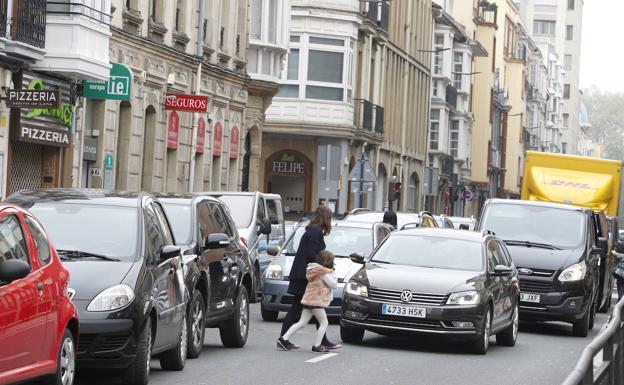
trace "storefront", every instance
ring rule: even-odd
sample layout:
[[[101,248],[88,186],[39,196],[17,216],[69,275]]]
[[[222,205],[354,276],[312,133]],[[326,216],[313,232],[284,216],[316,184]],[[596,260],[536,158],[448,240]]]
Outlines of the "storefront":
[[[59,92],[60,98],[60,104],[58,108],[32,108],[12,109],[10,121],[10,142],[8,160],[8,182],[7,195],[23,189],[52,188],[61,186],[61,174],[64,149],[69,147],[73,140],[70,130],[74,123],[74,108],[70,101],[70,83],[64,80],[40,74],[23,72],[15,74],[14,81],[21,77],[22,88],[30,90],[54,90]]]
[[[311,207],[312,177],[313,170],[312,163],[309,158],[297,151],[289,149],[278,151],[267,158],[265,165],[265,187],[264,191],[271,193],[279,194],[282,198],[282,204],[286,213],[301,213],[310,211]]]

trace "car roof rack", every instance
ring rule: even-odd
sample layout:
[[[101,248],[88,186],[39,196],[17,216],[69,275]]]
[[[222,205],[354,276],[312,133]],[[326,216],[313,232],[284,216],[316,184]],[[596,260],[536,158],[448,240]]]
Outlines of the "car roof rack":
[[[426,228],[427,226],[422,223],[418,222],[411,222],[405,224],[399,229],[400,231],[403,230],[419,228]]]
[[[368,208],[356,208],[350,211],[349,211],[347,215],[353,215],[362,213],[367,212],[371,212],[372,210]]]

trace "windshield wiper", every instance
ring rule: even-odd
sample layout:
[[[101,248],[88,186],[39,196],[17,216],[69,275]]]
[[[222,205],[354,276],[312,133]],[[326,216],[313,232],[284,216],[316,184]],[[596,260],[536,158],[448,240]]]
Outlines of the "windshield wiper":
[[[296,256],[296,253],[292,252],[284,252],[283,255],[288,256]]]
[[[110,257],[94,253],[77,250],[57,250],[57,252],[63,256],[71,259],[90,258],[95,258],[110,261],[114,261],[118,262],[120,259]]]
[[[553,245],[549,244],[533,242],[529,241],[511,240],[503,240],[503,241],[506,245],[519,246],[524,246],[529,248],[532,247],[547,249],[552,250],[561,250],[561,249]]]
[[[387,264],[391,264],[391,262],[386,261],[374,260],[369,261],[373,263]]]

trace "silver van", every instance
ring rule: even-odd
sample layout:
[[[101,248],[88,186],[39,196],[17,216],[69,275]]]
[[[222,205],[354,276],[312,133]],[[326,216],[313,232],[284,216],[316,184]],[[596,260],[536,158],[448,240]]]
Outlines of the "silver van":
[[[256,295],[260,295],[262,288],[262,275],[270,263],[271,258],[266,251],[269,246],[282,246],[285,240],[285,227],[281,196],[276,194],[271,194],[256,192],[209,192],[204,194],[213,196],[221,200],[227,205],[243,242],[247,245],[254,268],[254,289]],[[257,296],[252,296],[253,303],[257,300]]]

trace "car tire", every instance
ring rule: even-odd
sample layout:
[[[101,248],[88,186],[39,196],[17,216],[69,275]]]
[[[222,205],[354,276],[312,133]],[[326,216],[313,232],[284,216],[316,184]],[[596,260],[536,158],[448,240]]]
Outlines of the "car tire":
[[[163,370],[174,371],[180,371],[184,369],[187,357],[188,347],[188,325],[186,312],[185,311],[181,325],[181,329],[178,337],[178,341],[175,347],[163,353],[160,357],[160,365]]]
[[[64,333],[62,337],[57,358],[57,369],[55,374],[44,379],[44,383],[47,385],[71,385],[74,383],[76,366],[76,348],[74,336],[69,329],[65,329]]]
[[[487,352],[489,345],[490,334],[492,321],[492,314],[489,306],[487,306],[483,321],[481,327],[481,332],[477,340],[473,341],[471,350],[476,354],[484,355],[488,353]]]
[[[594,302],[593,306],[592,304],[591,310],[588,328],[590,330],[592,330],[594,326],[595,320],[595,316],[597,311],[597,307],[598,305]]]
[[[203,347],[205,331],[205,321],[206,307],[204,298],[202,294],[199,290],[194,290],[193,297],[189,307],[187,318],[188,322],[187,328],[188,332],[188,338],[187,347],[188,345],[187,357],[192,359],[200,356]]]
[[[507,328],[501,332],[496,335],[496,341],[498,345],[511,347],[515,346],[517,338],[519,325],[519,306],[520,305],[516,304],[512,316],[512,324]]]
[[[264,304],[265,303],[261,302],[261,315],[263,320],[266,321],[275,321],[277,320],[279,315],[279,311],[273,311],[265,309]]]
[[[148,318],[143,330],[137,340],[137,350],[134,361],[129,367],[125,369],[123,376],[123,385],[147,385],[149,377],[150,370],[152,343],[153,343],[152,336],[151,319]]]
[[[235,304],[235,309],[230,319],[219,328],[221,340],[225,347],[238,348],[243,347],[246,343],[249,330],[249,297],[246,288],[241,285]]]
[[[599,312],[602,313],[608,313],[611,307],[612,301],[612,299],[611,292],[604,306],[599,309]]]
[[[257,303],[261,295],[262,289],[262,285],[261,274],[259,266],[256,264],[254,264],[253,279],[254,285],[252,294],[250,300],[251,303]]]
[[[573,323],[573,335],[579,337],[587,337],[589,331],[590,321],[593,305],[589,308],[588,308],[586,312],[582,318]]]
[[[341,325],[340,328],[340,335],[343,342],[354,344],[361,344],[365,333],[365,329],[355,328],[351,328],[345,327]]]

